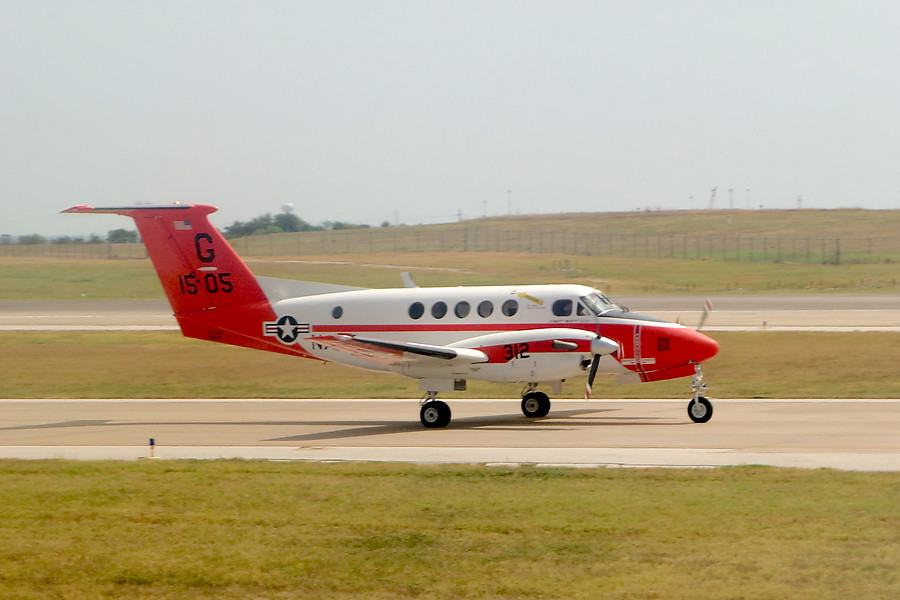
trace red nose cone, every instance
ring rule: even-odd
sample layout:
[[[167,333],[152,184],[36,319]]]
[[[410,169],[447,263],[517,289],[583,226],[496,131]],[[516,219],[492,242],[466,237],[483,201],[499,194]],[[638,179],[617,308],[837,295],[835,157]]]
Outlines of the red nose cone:
[[[701,363],[711,358],[717,354],[719,349],[719,344],[711,338],[699,332],[689,329],[685,330],[687,346],[687,351],[692,361],[696,363]]]

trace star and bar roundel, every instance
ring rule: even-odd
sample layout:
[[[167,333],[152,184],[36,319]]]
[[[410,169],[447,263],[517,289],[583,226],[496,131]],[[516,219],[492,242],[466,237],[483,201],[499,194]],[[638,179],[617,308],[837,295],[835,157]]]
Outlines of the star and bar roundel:
[[[269,337],[275,337],[281,342],[285,344],[293,344],[301,334],[306,334],[310,333],[310,325],[307,323],[300,323],[293,317],[289,315],[284,315],[276,321],[268,321],[263,323],[263,335]]]

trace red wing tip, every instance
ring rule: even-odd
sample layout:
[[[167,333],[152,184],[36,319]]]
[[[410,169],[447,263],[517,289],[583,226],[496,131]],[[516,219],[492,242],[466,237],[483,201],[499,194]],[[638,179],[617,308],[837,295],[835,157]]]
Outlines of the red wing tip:
[[[59,212],[64,213],[74,213],[91,212],[94,208],[86,205],[77,205]]]

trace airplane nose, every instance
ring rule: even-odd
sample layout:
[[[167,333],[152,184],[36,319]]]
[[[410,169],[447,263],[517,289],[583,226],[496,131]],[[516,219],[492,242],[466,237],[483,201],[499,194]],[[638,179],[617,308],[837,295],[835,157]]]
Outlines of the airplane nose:
[[[704,362],[717,354],[719,349],[719,343],[702,333],[688,328],[685,332],[687,334],[688,352],[693,362],[698,363]]]

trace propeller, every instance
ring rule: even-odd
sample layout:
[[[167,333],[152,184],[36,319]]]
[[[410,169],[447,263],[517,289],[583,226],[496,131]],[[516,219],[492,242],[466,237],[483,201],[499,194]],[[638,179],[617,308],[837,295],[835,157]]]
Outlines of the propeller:
[[[696,329],[697,332],[701,331],[712,309],[712,305],[710,300],[708,297],[705,303],[703,309],[699,324]]]
[[[592,390],[592,386],[599,366],[599,362],[602,356],[614,353],[619,350],[618,343],[610,339],[598,336],[591,341],[591,352],[593,356],[590,366],[585,392],[585,400],[590,400]]]

